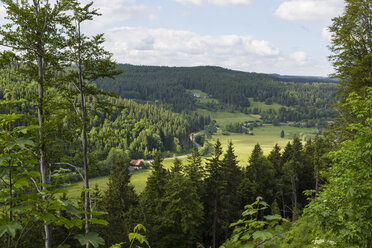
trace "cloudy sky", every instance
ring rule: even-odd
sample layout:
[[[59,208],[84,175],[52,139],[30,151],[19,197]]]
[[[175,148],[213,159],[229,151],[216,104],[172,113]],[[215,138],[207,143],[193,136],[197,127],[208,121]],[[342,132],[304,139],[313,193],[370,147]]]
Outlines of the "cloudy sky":
[[[242,71],[302,75],[326,76],[333,71],[327,59],[330,35],[327,31],[327,26],[331,25],[331,18],[342,14],[344,4],[343,0],[94,0],[95,6],[103,14],[90,23],[84,26],[85,32],[91,34],[104,32],[107,40],[106,45],[108,50],[112,52],[117,62],[145,65],[190,66],[203,65],[215,65]],[[0,6],[0,15],[4,14]]]

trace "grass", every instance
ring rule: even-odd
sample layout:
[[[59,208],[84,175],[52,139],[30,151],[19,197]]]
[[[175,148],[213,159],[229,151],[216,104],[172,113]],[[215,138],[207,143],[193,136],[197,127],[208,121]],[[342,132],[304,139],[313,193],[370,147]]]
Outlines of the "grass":
[[[131,179],[131,183],[134,187],[137,193],[141,193],[144,189],[146,185],[147,178],[151,175],[152,171],[151,167],[150,169],[146,169],[135,171],[132,175]],[[108,189],[108,176],[103,176],[105,177],[99,177],[91,179],[90,180],[90,187],[93,188],[97,185],[102,194],[103,193]],[[84,187],[83,182],[79,182],[71,187],[68,194],[69,198],[77,199],[79,198],[81,193],[81,189]],[[172,158],[168,158],[163,161],[164,168],[169,169],[170,169],[173,163],[174,159]],[[187,159],[186,157],[183,157],[179,159],[181,160],[183,164],[185,164]]]
[[[282,148],[290,141],[296,136],[301,138],[304,140],[310,137],[315,136],[317,132],[317,128],[300,128],[288,126],[280,126],[264,125],[266,126],[254,128],[253,132],[254,134],[253,136],[246,134],[230,133],[230,135],[222,135],[222,131],[220,130],[213,136],[210,142],[214,144],[218,138],[220,140],[223,146],[224,150],[226,150],[228,142],[232,141],[234,146],[236,155],[237,155],[241,165],[246,165],[249,157],[255,145],[259,143],[265,155],[269,154],[276,143]],[[280,138],[281,129],[285,131],[285,138]]]
[[[221,128],[209,141],[214,144],[218,138],[223,145],[223,149],[226,150],[229,141],[233,142],[236,154],[240,163],[240,165],[245,166],[254,147],[258,142],[266,155],[271,151],[275,144],[277,144],[283,148],[291,140],[296,136],[305,140],[308,137],[314,136],[317,132],[317,129],[313,128],[300,128],[288,126],[281,126],[265,125],[262,127],[257,127],[253,129],[254,136],[246,134],[231,133],[229,136],[223,135],[222,134]],[[259,120],[259,115],[249,115],[242,113],[234,113],[219,111],[214,112],[203,109],[198,109],[199,114],[209,115],[221,126],[231,123]],[[150,169],[135,171],[131,178],[131,183],[134,187],[137,193],[141,193],[145,187],[147,179],[151,174],[152,170]],[[107,191],[108,176],[91,179],[90,184],[93,189],[97,183],[101,192]],[[80,197],[80,193],[83,186],[83,182],[81,182],[70,188],[69,197],[77,198]],[[170,158],[163,161],[164,166],[166,169],[170,169],[173,163],[174,158]],[[278,104],[268,105],[262,104],[256,102],[257,106],[269,106],[278,108]],[[281,129],[285,131],[285,138],[280,138]],[[186,162],[186,157],[182,157],[181,160],[184,165]]]
[[[203,109],[197,109],[197,112],[202,115],[208,116],[209,115],[210,116],[212,120],[216,120],[217,124],[221,126],[225,126],[228,124],[235,123],[239,122],[239,123],[248,121],[252,121],[259,120],[259,116],[255,115],[255,116],[242,113],[238,112],[233,113],[229,112],[219,111],[214,112]]]

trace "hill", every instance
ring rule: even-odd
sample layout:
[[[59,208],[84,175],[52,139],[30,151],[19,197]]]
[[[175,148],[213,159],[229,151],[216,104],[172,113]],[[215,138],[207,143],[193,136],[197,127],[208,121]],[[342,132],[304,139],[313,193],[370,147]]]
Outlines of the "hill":
[[[293,77],[284,82],[282,77],[266,74],[242,72],[211,66],[185,67],[143,66],[138,66],[126,64],[122,64],[118,66],[126,72],[114,80],[104,79],[96,82],[98,87],[106,91],[114,92],[125,98],[134,99],[139,102],[147,102],[157,104],[163,104],[167,108],[177,112],[190,112],[202,108],[214,111],[224,110],[228,112],[236,111],[249,114],[260,114],[263,120],[267,122],[285,122],[290,121],[299,122],[328,120],[333,118],[335,113],[330,107],[335,96],[337,84],[314,77],[302,77],[302,82],[297,82],[299,78]],[[204,95],[193,94],[196,90],[204,93],[206,97],[215,100],[200,102]],[[254,102],[261,102],[270,107],[265,109],[254,107]],[[280,104],[280,108],[270,108],[273,103]]]

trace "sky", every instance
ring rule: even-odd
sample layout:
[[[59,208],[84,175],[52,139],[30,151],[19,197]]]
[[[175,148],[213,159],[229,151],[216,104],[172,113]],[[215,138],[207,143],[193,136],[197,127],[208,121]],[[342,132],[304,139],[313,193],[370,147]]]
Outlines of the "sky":
[[[211,65],[242,71],[265,73],[276,73],[290,75],[301,75],[326,76],[333,72],[332,66],[327,57],[331,54],[328,48],[331,36],[327,28],[331,23],[332,18],[342,14],[344,6],[344,0],[94,0],[94,6],[102,15],[83,26],[83,31],[90,35],[101,33],[105,33],[107,50],[113,53],[113,57],[117,62],[141,65],[188,66]],[[0,5],[0,16],[4,16],[4,9]],[[90,1],[82,0],[86,3]]]

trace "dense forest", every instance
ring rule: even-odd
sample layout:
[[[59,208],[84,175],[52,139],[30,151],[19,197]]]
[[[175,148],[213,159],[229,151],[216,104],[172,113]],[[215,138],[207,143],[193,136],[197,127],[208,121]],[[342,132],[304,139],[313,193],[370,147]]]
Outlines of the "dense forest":
[[[103,46],[103,35],[88,37],[81,33],[80,25],[98,15],[91,2],[85,6],[74,0],[51,2],[38,1],[3,1],[10,22],[0,27],[0,44],[12,49],[1,52],[0,99],[0,247],[43,247],[47,248],[90,247],[215,247],[228,248],[251,247],[320,247],[333,248],[372,247],[372,61],[371,56],[372,46],[372,3],[368,0],[347,0],[344,14],[334,19],[330,29],[332,33],[331,59],[339,81],[336,101],[337,117],[324,136],[317,136],[305,142],[296,137],[283,148],[276,146],[265,156],[260,145],[255,145],[247,164],[240,164],[234,152],[234,145],[230,142],[226,148],[217,140],[209,157],[202,159],[199,148],[194,148],[184,164],[176,158],[170,170],[164,168],[160,151],[177,152],[189,146],[188,132],[207,127],[218,128],[208,119],[166,102],[163,91],[143,83],[159,95],[152,96],[150,91],[144,101],[160,101],[166,108],[152,104],[142,105],[133,101],[114,97],[96,87],[95,82],[106,82],[101,78],[121,78],[122,73]],[[176,82],[173,90],[193,102],[192,96],[186,96],[184,89],[200,89],[224,104],[243,108],[249,104],[248,97],[255,97],[261,101],[269,99],[288,107],[287,111],[300,111],[299,105],[319,106],[315,112],[327,109],[336,84],[330,83],[279,83],[269,75],[239,73],[241,77],[220,68],[208,67],[204,83],[186,79],[183,86]],[[129,159],[142,156],[154,156],[150,175],[143,192],[139,196],[130,182]],[[108,188],[104,193],[90,186],[89,182],[96,169],[106,167],[110,172]],[[84,184],[79,200],[69,198],[69,178],[80,177]],[[230,78],[232,92],[220,93],[225,82],[219,71]],[[252,87],[246,87],[246,77],[252,77]],[[253,86],[260,80],[264,88]],[[179,101],[185,103],[181,95]]]
[[[89,152],[93,159],[103,162],[109,158],[124,153],[130,158],[153,158],[157,152],[167,152],[164,156],[190,149],[191,145],[189,133],[203,129],[204,125],[208,125],[210,120],[201,116],[196,113],[188,114],[178,114],[165,109],[161,106],[146,104],[144,105],[138,104],[131,100],[102,95],[94,97],[87,98],[87,105],[89,109],[89,119],[87,132],[89,143],[91,144]],[[31,122],[37,117],[32,114],[36,112],[34,99],[35,97],[36,85],[18,76],[16,67],[12,65],[12,68],[0,71],[0,97],[3,98],[5,94],[10,95],[12,99],[30,99],[20,104],[13,106],[13,111],[25,114]],[[77,148],[79,141],[79,132],[80,126],[76,124],[76,116],[72,115],[65,115],[60,121],[60,132],[65,131],[65,136],[70,135],[70,144],[64,147],[64,154],[79,157],[80,155],[75,152],[69,152],[73,147]],[[50,88],[47,94],[56,99],[51,100],[50,104],[54,104],[58,101],[61,107],[59,110],[67,112],[72,110],[68,100],[64,98],[64,94],[57,94],[58,88]],[[8,109],[0,109],[0,113],[6,113]],[[98,101],[105,104],[97,104]]]
[[[284,82],[274,75],[242,72],[209,66],[191,67],[172,67],[138,66],[122,64],[118,67],[127,72],[113,79],[101,79],[97,81],[97,86],[103,90],[115,92],[126,98],[152,102],[158,102],[163,104],[173,111],[179,112],[195,110],[198,106],[193,95],[186,90],[201,90],[213,98],[218,100],[220,104],[212,104],[211,109],[225,109],[247,113],[261,114],[263,119],[269,121],[285,122],[287,121],[326,120],[332,119],[335,115],[335,111],[331,108],[336,92],[337,85],[332,81],[325,82],[307,81],[306,83]],[[251,108],[249,98],[253,98],[254,101],[264,102],[269,105],[273,103],[278,103],[284,106],[279,111],[271,110],[267,111],[255,110]],[[301,79],[314,79],[310,77]],[[299,79],[294,77],[293,81]]]

